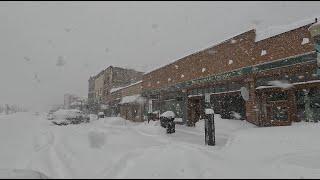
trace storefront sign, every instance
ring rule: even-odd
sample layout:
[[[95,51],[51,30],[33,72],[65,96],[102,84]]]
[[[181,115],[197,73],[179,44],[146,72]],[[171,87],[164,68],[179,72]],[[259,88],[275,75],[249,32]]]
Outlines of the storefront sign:
[[[245,67],[234,71],[223,73],[216,75],[206,77],[193,80],[181,83],[174,85],[176,87],[164,87],[163,89],[164,91],[169,90],[172,88],[172,90],[176,90],[178,91],[183,88],[187,88],[191,87],[195,84],[201,84],[214,82],[221,81],[235,77],[240,76],[247,75],[253,73],[257,73],[277,68],[286,67],[292,65],[308,62],[316,62],[318,63],[318,67],[320,67],[320,55],[317,55],[317,53],[310,53],[308,54],[302,55],[295,57],[273,61],[274,62],[265,63],[253,66]],[[155,94],[159,93],[159,89],[154,89],[156,90],[148,90],[143,93],[145,94]],[[319,70],[318,73],[319,75]]]
[[[240,91],[241,93],[242,98],[246,101],[250,100],[249,99],[249,92],[247,88],[245,87],[241,87]]]

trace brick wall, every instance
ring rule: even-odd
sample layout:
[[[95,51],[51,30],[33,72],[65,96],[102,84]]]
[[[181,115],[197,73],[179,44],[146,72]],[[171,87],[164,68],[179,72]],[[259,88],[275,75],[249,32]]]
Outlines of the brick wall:
[[[190,55],[176,61],[144,75],[142,85],[145,90],[161,88],[181,82],[230,71],[252,65],[258,64],[296,55],[310,52],[314,50],[314,43],[307,28],[311,25],[307,25],[302,27],[295,29],[261,41],[255,42],[255,36],[256,38],[255,30],[251,30],[227,40],[217,45]],[[302,45],[301,43],[304,38],[309,38],[310,43]],[[261,56],[261,51],[266,49],[266,55]]]
[[[123,89],[121,89],[121,93],[122,97],[127,96],[129,96],[137,94],[141,94],[142,88],[142,84],[141,82],[136,84]]]

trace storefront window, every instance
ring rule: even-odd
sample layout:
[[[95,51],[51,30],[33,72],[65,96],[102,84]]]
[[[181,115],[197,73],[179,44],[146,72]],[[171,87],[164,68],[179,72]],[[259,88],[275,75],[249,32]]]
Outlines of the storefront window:
[[[272,115],[273,115],[272,119],[275,120],[284,121],[288,120],[288,109],[287,107],[279,106],[273,106],[272,109]]]
[[[296,98],[298,114],[298,118],[304,121],[319,121],[320,119],[320,89],[315,87],[313,88],[301,90],[296,92]]]
[[[267,100],[270,101],[280,101],[287,100],[288,98],[288,94],[285,92],[276,92],[278,93],[273,93],[268,95]]]

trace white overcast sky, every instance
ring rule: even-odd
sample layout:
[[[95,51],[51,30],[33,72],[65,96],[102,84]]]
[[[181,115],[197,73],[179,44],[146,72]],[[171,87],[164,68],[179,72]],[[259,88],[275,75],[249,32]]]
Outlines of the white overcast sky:
[[[276,25],[286,24],[319,14],[320,2],[0,2],[0,105],[5,103],[20,104],[42,110],[53,104],[63,104],[63,93],[72,93],[82,96],[87,96],[88,76],[96,74],[109,65],[127,67],[142,71],[147,71],[173,61],[187,54],[222,41],[231,36],[245,31],[257,26],[261,28]]]

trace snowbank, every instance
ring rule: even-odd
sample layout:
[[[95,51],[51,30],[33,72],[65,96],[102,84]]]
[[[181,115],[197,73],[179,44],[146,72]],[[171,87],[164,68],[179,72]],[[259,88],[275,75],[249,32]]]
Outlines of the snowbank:
[[[141,81],[138,81],[134,83],[130,84],[126,86],[116,88],[112,88],[110,91],[110,93],[112,93],[122,89],[124,89],[131,86],[141,83],[142,83],[142,79]]]
[[[13,170],[4,169],[0,169],[0,179],[50,179],[47,176],[42,173],[36,171],[30,170],[12,169]]]
[[[17,114],[0,116],[0,140],[1,144],[0,163],[0,169],[3,169],[1,177],[8,177],[8,169],[30,169],[43,173],[52,178],[167,178],[310,178],[319,178],[320,170],[319,152],[320,146],[319,135],[320,123],[295,123],[291,126],[285,127],[273,127],[259,128],[245,121],[221,119],[219,115],[215,114],[216,146],[205,146],[204,141],[204,119],[197,122],[195,127],[176,125],[176,133],[166,135],[166,130],[159,125],[159,121],[154,121],[138,123],[127,121],[119,117],[105,118],[90,123],[71,126],[51,126],[45,117],[35,116],[30,113]]]

